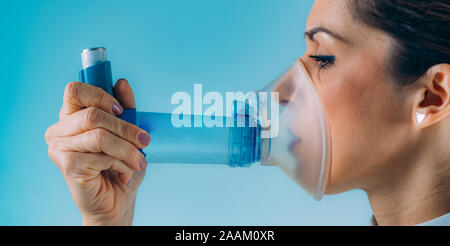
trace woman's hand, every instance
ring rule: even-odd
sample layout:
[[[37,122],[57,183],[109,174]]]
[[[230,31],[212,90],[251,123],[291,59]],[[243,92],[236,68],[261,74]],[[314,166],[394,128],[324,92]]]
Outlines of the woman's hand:
[[[102,89],[80,82],[73,82],[67,85],[64,96],[63,104],[60,114],[60,121],[48,128],[45,138],[49,148],[49,157],[59,168],[67,183],[73,199],[81,213],[83,225],[131,225],[133,217],[137,190],[144,177],[147,164],[143,155],[138,149],[147,146],[151,140],[149,134],[143,130],[116,117],[122,113],[124,108],[135,108],[134,96],[131,88],[126,80],[121,79],[116,84],[114,89],[117,100]]]

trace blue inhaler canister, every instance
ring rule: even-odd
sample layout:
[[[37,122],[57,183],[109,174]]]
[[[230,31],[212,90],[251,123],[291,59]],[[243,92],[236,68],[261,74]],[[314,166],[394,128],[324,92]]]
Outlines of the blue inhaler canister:
[[[96,48],[92,48],[83,50],[81,54],[82,64],[82,69],[79,73],[79,77],[80,81],[96,86],[103,89],[111,95],[114,95],[112,78],[111,65],[110,61],[107,60],[106,53],[106,49],[101,47]],[[135,124],[136,122],[136,109],[124,109],[123,114],[118,117],[130,123]]]
[[[250,116],[245,114],[238,114],[236,105],[233,117],[235,127],[175,127],[172,123],[172,114],[168,113],[140,112],[136,112],[136,109],[125,109],[120,118],[145,130],[151,135],[152,139],[150,144],[146,149],[148,163],[175,163],[198,164],[224,164],[234,167],[247,167],[260,160],[261,156],[260,149],[260,126],[249,127]],[[83,50],[81,55],[83,69],[80,71],[79,76],[81,81],[101,88],[113,96],[113,86],[111,68],[111,63],[107,60],[105,48],[92,48]],[[184,115],[180,117],[191,117],[191,122],[204,120],[202,115]],[[241,120],[245,121],[248,124],[244,126],[238,126],[237,122]],[[226,122],[227,118],[223,116],[223,122]]]

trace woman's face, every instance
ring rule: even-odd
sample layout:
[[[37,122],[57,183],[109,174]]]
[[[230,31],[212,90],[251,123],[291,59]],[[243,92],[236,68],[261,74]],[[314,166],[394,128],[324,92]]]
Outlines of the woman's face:
[[[301,59],[310,74],[325,109],[330,126],[332,159],[331,164],[331,171],[326,193],[338,193],[354,188],[369,189],[373,184],[373,180],[380,180],[379,177],[395,166],[395,162],[401,161],[407,154],[403,153],[411,139],[410,134],[414,115],[412,104],[408,102],[407,92],[398,89],[393,82],[389,80],[387,69],[389,62],[391,39],[385,34],[361,25],[352,18],[346,6],[348,0],[316,0],[309,17],[306,26],[307,50]]]

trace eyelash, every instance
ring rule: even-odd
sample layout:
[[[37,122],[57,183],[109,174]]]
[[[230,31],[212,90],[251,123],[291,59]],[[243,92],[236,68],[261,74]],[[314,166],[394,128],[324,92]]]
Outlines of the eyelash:
[[[331,56],[315,55],[310,55],[309,57],[314,60],[318,62],[319,62],[319,68],[321,69],[325,69],[334,64],[335,60],[336,60],[335,56]]]

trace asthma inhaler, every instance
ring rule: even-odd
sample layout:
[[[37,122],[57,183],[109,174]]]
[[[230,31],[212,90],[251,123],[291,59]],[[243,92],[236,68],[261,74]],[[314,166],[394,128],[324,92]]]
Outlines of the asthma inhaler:
[[[233,119],[235,127],[175,127],[172,123],[172,115],[168,113],[138,112],[134,109],[124,109],[123,113],[120,118],[145,130],[151,135],[152,141],[145,151],[148,163],[176,163],[199,164],[224,164],[234,167],[247,167],[259,161],[261,157],[260,148],[260,126],[250,127],[237,127],[237,122],[240,121],[248,122],[253,119],[248,115],[238,114],[235,109]],[[78,75],[81,81],[101,88],[113,96],[113,86],[111,68],[111,63],[107,60],[105,48],[93,48],[83,50],[81,55],[82,59],[82,69]],[[191,122],[199,120],[204,120],[202,115],[185,115],[182,117],[191,117]],[[223,123],[227,120],[224,116]]]

